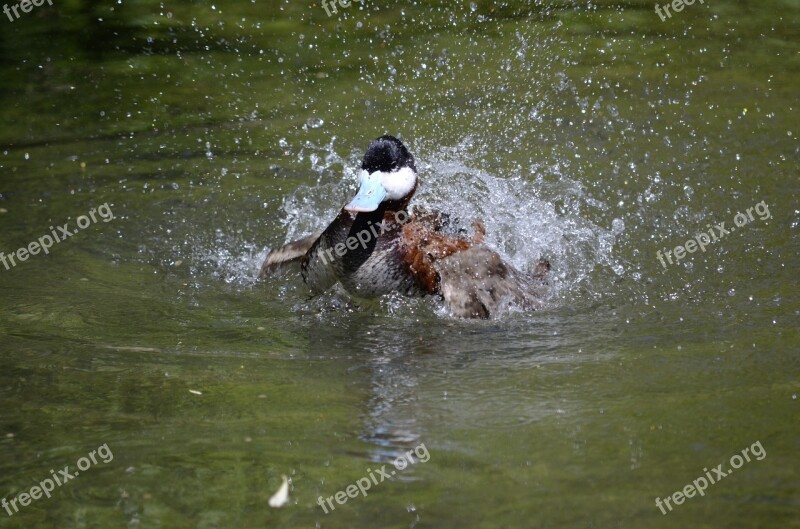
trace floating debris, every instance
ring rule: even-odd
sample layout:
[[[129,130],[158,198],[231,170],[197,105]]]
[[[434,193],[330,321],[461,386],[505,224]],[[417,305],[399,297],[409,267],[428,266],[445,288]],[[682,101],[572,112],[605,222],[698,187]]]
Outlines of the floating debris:
[[[283,474],[282,479],[283,481],[277,492],[275,492],[268,502],[269,506],[275,508],[280,508],[288,503],[289,490],[289,486],[287,477]]]

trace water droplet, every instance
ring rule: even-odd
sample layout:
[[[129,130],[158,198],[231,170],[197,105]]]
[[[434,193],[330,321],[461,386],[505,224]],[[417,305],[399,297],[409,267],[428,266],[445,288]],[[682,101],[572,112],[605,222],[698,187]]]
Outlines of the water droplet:
[[[309,128],[314,129],[322,127],[324,125],[324,121],[320,118],[309,118],[306,123],[306,126]]]

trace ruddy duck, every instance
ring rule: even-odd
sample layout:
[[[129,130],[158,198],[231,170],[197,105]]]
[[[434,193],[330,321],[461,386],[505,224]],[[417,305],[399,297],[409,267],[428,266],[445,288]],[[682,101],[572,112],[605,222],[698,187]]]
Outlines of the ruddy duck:
[[[483,244],[484,228],[480,222],[474,221],[474,234],[470,238],[448,229],[449,216],[435,212],[409,212],[408,206],[419,184],[413,155],[396,137],[385,135],[370,143],[361,165],[358,192],[325,230],[288,244],[270,253],[262,266],[260,276],[266,278],[287,264],[299,262],[303,279],[315,294],[324,292],[339,282],[353,296],[371,298],[397,291],[410,296],[441,295],[454,316],[487,319],[507,305],[530,310],[542,305],[536,290],[550,266],[547,261],[539,262],[530,274],[523,273],[502,260],[500,256]]]

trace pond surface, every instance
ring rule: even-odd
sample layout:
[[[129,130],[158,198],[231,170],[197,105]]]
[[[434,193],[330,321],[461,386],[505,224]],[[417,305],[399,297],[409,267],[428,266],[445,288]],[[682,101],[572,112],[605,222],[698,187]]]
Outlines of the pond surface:
[[[800,263],[800,1],[708,1],[686,6],[662,22],[652,2],[354,2],[329,18],[322,5],[303,2],[54,2],[0,20],[0,251],[18,258],[0,266],[0,496],[16,503],[0,511],[0,528],[241,528],[800,527],[800,290],[796,276]],[[312,299],[297,273],[256,282],[259,264],[271,249],[326,225],[356,189],[355,170],[370,140],[387,132],[400,136],[417,156],[422,184],[415,202],[486,221],[488,244],[520,268],[545,256],[553,265],[545,309],[481,322],[452,319],[435,299],[384,298],[367,302],[336,291]],[[78,475],[38,500],[19,496],[67,466]],[[729,475],[697,494],[673,497],[721,464]],[[16,250],[46,237],[64,239],[22,261]],[[268,506],[284,475],[291,481],[287,506]],[[414,462],[387,480],[378,476],[411,449]],[[338,493],[375,475],[367,495]]]

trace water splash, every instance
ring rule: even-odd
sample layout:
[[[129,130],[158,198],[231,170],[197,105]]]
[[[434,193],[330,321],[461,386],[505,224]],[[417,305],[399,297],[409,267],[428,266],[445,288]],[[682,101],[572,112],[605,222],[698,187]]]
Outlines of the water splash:
[[[624,273],[624,267],[612,256],[617,237],[612,231],[596,226],[581,214],[591,199],[579,183],[562,174],[555,180],[549,180],[535,168],[501,176],[473,167],[461,160],[458,150],[450,149],[432,156],[422,170],[423,184],[415,202],[421,205],[449,212],[468,222],[472,219],[480,219],[486,227],[486,243],[520,269],[529,269],[541,259],[548,259],[553,267],[550,280],[555,298],[571,300],[570,293],[579,288],[595,291],[591,283],[597,272],[612,272],[617,275]],[[546,200],[543,195],[555,195],[560,197],[558,201]]]
[[[548,259],[553,267],[551,274],[552,296],[557,303],[599,297],[615,277],[624,274],[625,268],[613,255],[617,239],[624,231],[624,223],[615,222],[612,229],[601,228],[590,221],[581,212],[588,207],[603,209],[604,205],[589,196],[581,184],[565,175],[560,167],[535,167],[505,175],[497,175],[470,165],[470,155],[461,147],[417,153],[421,185],[412,205],[447,212],[466,227],[475,219],[480,219],[486,227],[488,245],[519,269],[529,269],[541,259]],[[318,177],[316,186],[300,186],[283,200],[281,222],[287,229],[286,242],[297,239],[313,231],[327,226],[356,189],[356,171],[359,165],[361,153],[354,152],[344,159],[335,156],[330,145],[308,156]],[[393,298],[385,309],[394,312],[401,301]],[[331,170],[336,164],[342,164],[343,176]],[[602,277],[600,286],[593,283]]]

